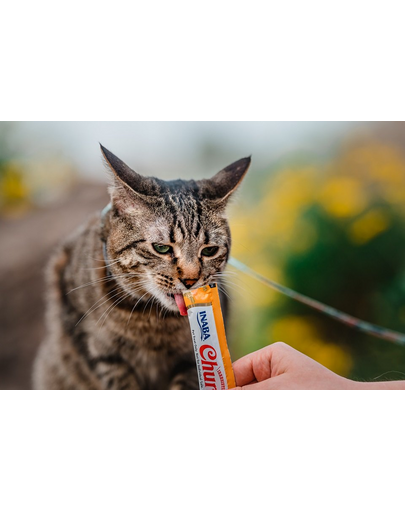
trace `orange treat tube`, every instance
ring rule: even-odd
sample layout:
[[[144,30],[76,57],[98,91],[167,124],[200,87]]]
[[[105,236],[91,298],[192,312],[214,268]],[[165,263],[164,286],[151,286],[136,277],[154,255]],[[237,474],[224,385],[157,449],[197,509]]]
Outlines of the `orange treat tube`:
[[[230,354],[227,344],[223,319],[217,285],[213,283],[194,290],[189,290],[183,293],[185,303],[189,320],[193,343],[200,389],[208,390],[229,389],[235,387],[235,381]]]

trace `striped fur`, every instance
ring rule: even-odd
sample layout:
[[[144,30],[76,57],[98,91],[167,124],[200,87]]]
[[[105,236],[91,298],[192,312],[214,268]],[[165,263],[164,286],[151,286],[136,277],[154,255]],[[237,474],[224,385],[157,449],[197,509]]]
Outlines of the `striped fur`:
[[[35,388],[46,389],[196,389],[198,385],[188,320],[180,315],[172,295],[185,289],[189,282],[195,281],[194,287],[219,280],[217,274],[223,270],[229,256],[231,240],[225,209],[228,199],[243,178],[250,164],[250,158],[241,160],[221,171],[210,180],[190,181],[164,181],[140,176],[106,149],[102,148],[105,159],[112,172],[114,182],[110,190],[112,207],[102,221],[98,213],[66,241],[55,254],[48,268],[47,335],[39,350],[34,367],[33,382]],[[218,252],[210,258],[201,254],[203,248],[217,245]],[[151,244],[169,245],[172,250],[167,254],[159,254]]]

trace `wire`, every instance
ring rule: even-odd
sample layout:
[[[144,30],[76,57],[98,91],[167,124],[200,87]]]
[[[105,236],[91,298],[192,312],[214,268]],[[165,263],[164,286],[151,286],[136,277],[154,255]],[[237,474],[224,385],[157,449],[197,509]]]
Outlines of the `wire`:
[[[405,346],[405,335],[396,331],[391,330],[359,319],[304,295],[293,290],[285,286],[279,284],[263,276],[251,269],[243,263],[236,259],[231,257],[228,262],[237,269],[259,281],[271,288],[330,317],[346,325],[351,328],[388,341]]]

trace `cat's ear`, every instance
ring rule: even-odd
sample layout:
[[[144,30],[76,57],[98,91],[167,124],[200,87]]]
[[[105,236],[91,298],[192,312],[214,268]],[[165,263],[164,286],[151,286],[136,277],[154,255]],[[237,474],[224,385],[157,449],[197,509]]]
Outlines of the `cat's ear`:
[[[204,180],[206,197],[225,205],[231,195],[234,193],[242,181],[251,163],[251,156],[243,158],[231,164],[216,174],[215,176],[208,180]]]
[[[115,178],[119,180],[124,186],[129,187],[133,191],[139,194],[147,195],[151,192],[149,184],[148,179],[140,175],[133,170],[126,164],[107,149],[100,144],[100,147],[106,163],[112,171]]]
[[[113,185],[110,189],[112,203],[121,211],[127,210],[134,207],[136,204],[147,203],[150,197],[156,195],[156,184],[149,178],[144,177],[140,175],[133,170],[126,164],[107,149],[100,144],[100,147],[105,161],[112,172],[114,180]]]

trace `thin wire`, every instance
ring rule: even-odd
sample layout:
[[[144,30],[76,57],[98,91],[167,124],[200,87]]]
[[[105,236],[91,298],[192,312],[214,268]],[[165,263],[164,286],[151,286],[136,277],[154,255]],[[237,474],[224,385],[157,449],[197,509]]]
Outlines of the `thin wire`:
[[[401,345],[405,345],[405,335],[401,333],[370,323],[352,316],[332,307],[297,292],[285,286],[279,284],[263,276],[251,269],[243,263],[236,259],[231,257],[228,262],[235,268],[261,282],[267,286],[285,295],[322,313],[333,318],[351,328],[385,340],[393,342]]]

